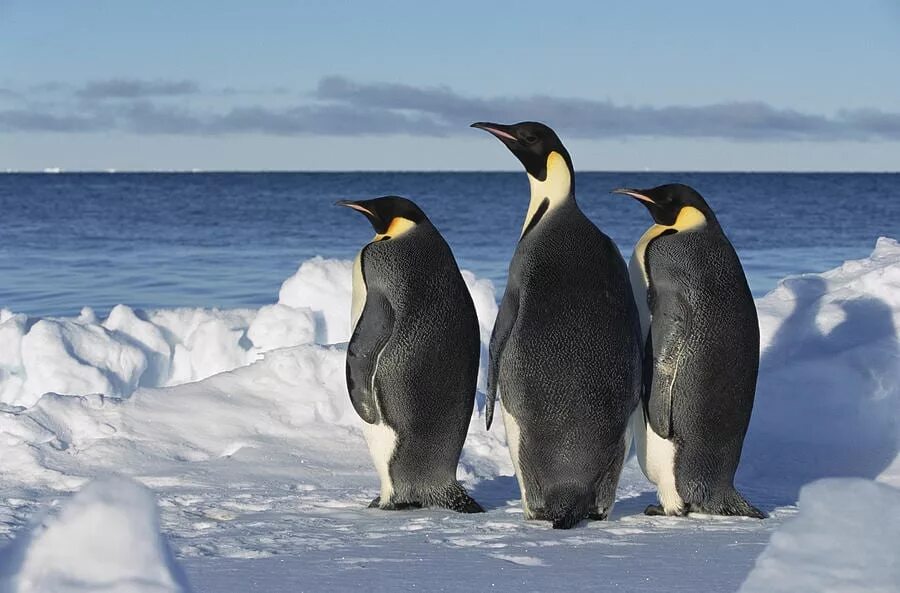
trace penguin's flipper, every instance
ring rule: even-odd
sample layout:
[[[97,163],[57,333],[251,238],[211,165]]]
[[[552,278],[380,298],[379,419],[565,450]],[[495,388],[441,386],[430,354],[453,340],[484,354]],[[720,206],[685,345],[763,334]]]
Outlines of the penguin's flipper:
[[[363,311],[348,345],[346,364],[346,372],[348,389],[353,406],[360,417],[367,423],[372,424],[378,421],[378,409],[375,390],[375,375],[380,355],[392,334],[395,315],[389,302],[382,294],[370,290],[367,294]]]
[[[672,413],[677,386],[676,382],[681,359],[685,351],[684,345],[690,336],[691,316],[690,309],[684,299],[678,298],[672,306],[658,312],[654,317],[654,331],[648,339],[648,349],[645,360],[645,382],[646,412],[650,424],[655,433],[665,439],[672,438]],[[653,333],[657,334],[654,340]]]
[[[487,430],[491,425],[497,396],[500,362],[503,350],[515,324],[519,307],[519,290],[517,280],[510,275],[499,309],[490,340],[488,378],[488,387],[486,396],[485,415]]]

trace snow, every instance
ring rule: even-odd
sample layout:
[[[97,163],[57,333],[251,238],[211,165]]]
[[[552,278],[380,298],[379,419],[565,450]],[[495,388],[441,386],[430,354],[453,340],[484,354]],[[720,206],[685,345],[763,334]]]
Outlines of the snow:
[[[417,589],[525,591],[581,587],[650,591],[736,591],[771,535],[822,521],[805,517],[818,495],[800,495],[800,516],[794,523],[800,489],[809,482],[833,476],[852,476],[879,490],[900,484],[900,357],[896,328],[900,326],[900,244],[880,238],[872,256],[825,273],[788,278],[758,303],[764,351],[757,400],[738,477],[738,488],[772,517],[767,521],[694,515],[688,518],[645,517],[640,513],[656,496],[632,458],[625,467],[612,520],[563,533],[523,520],[502,423],[485,432],[480,394],[457,475],[488,513],[467,517],[440,510],[389,513],[365,508],[379,484],[345,388],[344,360],[349,324],[351,262],[317,258],[305,262],[281,287],[278,302],[256,310],[170,309],[139,311],[120,304],[103,320],[87,309],[77,318],[31,318],[0,309],[0,538],[23,531],[33,517],[95,479],[115,472],[151,488],[160,505],[160,524],[197,591],[338,591],[362,587],[376,592]],[[491,282],[463,272],[482,322],[483,356],[497,307]],[[810,563],[831,561],[824,549],[810,554]],[[827,498],[836,514],[851,502]],[[766,555],[776,554],[778,535]]]
[[[894,593],[900,588],[900,558],[897,553],[900,542],[900,489],[862,479],[832,479],[821,480],[802,488],[799,501],[800,516],[788,522],[774,534],[739,593]]]
[[[129,398],[139,387],[168,387],[196,381],[252,363],[269,350],[307,344],[334,344],[348,341],[352,262],[317,257],[305,262],[281,287],[278,302],[256,310],[178,309],[136,311],[125,305],[117,305],[103,321],[88,307],[76,318],[31,318],[0,308],[0,403],[24,407],[33,406],[45,392],[69,395],[98,394],[118,398]],[[463,272],[482,320],[482,339],[487,344],[496,307],[492,282]]]
[[[900,439],[900,272],[900,243],[882,237],[869,259],[848,262],[824,274],[809,274],[786,279],[758,303],[763,350],[756,406],[745,451],[744,477],[750,481],[771,484],[768,491],[778,504],[793,504],[802,485],[819,478],[837,476],[876,478],[900,488],[900,464],[897,456]]]
[[[0,590],[4,593],[93,593],[99,591],[115,591],[119,593],[188,593],[190,589],[183,571],[176,563],[166,540],[159,532],[159,516],[153,495],[147,488],[133,481],[120,478],[109,478],[95,481],[65,503],[58,513],[49,515],[28,532],[20,535],[0,553]]]

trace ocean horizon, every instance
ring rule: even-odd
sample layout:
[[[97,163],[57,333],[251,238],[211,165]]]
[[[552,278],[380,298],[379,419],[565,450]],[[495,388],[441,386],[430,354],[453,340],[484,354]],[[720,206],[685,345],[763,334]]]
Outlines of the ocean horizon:
[[[403,195],[418,202],[450,243],[461,267],[491,280],[499,296],[527,207],[528,183],[522,171],[412,172],[390,171],[242,172],[97,172],[19,173],[0,176],[0,211],[5,216],[0,231],[0,307],[35,315],[74,315],[87,305],[102,315],[119,302],[141,308],[182,307],[256,307],[275,300],[280,285],[302,262],[316,256],[349,260],[372,236],[366,220],[332,205],[337,199],[359,199],[392,194]],[[581,171],[576,176],[576,198],[587,215],[617,243],[625,259],[651,219],[639,204],[608,193],[617,186],[646,187],[677,181],[693,185],[707,198],[739,253],[755,296],[761,296],[786,275],[827,270],[846,260],[868,256],[879,236],[895,236],[900,204],[900,173],[834,173]]]

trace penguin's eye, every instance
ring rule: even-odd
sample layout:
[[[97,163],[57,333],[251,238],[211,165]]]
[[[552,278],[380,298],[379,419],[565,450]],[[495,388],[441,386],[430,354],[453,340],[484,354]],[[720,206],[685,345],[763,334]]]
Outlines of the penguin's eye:
[[[538,139],[535,135],[529,134],[524,137],[524,142],[525,140],[526,144],[531,144],[535,143]]]

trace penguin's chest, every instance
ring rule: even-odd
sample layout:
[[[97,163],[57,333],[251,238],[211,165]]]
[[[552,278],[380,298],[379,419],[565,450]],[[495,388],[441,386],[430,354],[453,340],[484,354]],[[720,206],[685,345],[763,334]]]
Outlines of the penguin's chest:
[[[381,487],[380,494],[382,501],[389,501],[394,490],[390,470],[390,464],[396,448],[397,440],[397,434],[391,427],[379,420],[376,424],[363,423],[363,431],[374,466],[379,476]],[[354,259],[352,274],[351,323],[351,333],[353,332],[362,314],[366,302],[367,290],[362,269],[362,251]],[[377,417],[382,417],[380,408]]]
[[[381,421],[376,424],[363,423],[363,432],[376,470],[379,476],[381,488],[380,494],[382,501],[389,501],[394,489],[390,469],[390,465],[397,445],[397,434],[391,427]]]
[[[636,245],[631,259],[629,263],[629,277],[640,320],[642,340],[646,341],[650,327],[650,312],[648,300],[648,294],[650,282],[648,271],[646,267],[646,250],[652,240],[656,238],[668,228],[658,225],[654,225],[644,233]]]
[[[519,458],[520,452],[521,431],[518,423],[514,417],[508,412],[501,401],[501,406],[507,438],[507,442],[516,476],[519,484],[523,508],[527,517],[531,516],[526,493],[525,480],[522,474]]]

